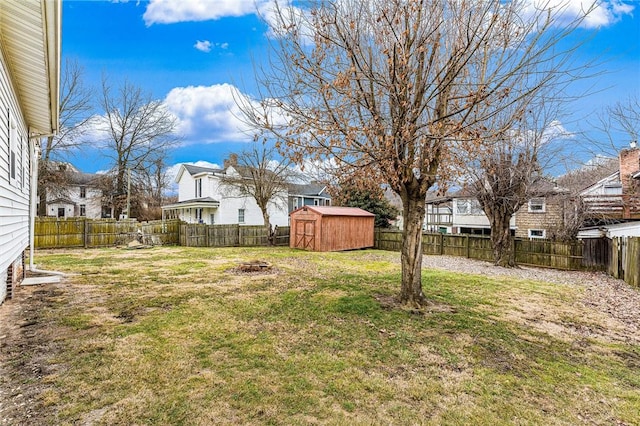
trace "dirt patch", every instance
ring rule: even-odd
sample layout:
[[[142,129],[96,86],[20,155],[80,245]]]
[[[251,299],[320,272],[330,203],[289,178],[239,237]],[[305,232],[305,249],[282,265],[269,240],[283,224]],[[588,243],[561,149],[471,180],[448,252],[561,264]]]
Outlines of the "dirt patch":
[[[435,313],[455,313],[456,311],[452,306],[442,303],[431,301],[427,301],[427,304],[418,308],[409,306],[400,302],[399,297],[388,295],[379,295],[375,297],[383,309],[392,310],[398,309],[399,310],[405,310],[411,314],[420,315],[425,315]]]
[[[50,388],[43,379],[50,375],[57,374],[57,366],[50,361],[62,350],[64,336],[51,329],[46,319],[47,308],[65,301],[64,283],[39,287],[18,287],[13,299],[5,301],[0,308],[0,323],[1,327],[0,344],[0,425],[40,425],[50,423],[42,397]]]

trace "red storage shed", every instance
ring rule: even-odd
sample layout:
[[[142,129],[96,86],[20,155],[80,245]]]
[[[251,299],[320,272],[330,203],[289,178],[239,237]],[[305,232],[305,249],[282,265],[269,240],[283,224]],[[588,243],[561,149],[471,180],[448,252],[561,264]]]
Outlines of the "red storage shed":
[[[374,247],[374,223],[375,215],[359,208],[347,207],[336,207],[304,206],[290,213],[290,247],[316,251],[336,251]]]

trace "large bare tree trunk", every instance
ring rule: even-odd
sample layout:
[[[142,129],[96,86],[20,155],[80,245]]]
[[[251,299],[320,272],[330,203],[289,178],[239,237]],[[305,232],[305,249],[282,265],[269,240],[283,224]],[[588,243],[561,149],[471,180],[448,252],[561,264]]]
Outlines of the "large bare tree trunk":
[[[505,267],[515,267],[515,261],[513,249],[513,242],[510,230],[510,223],[509,225],[510,216],[502,215],[496,215],[491,222],[491,240],[493,248],[494,260],[495,265]]]
[[[418,307],[424,304],[426,299],[422,291],[421,277],[422,257],[422,225],[425,214],[425,196],[421,194],[406,194],[403,198],[403,210],[404,216],[403,237],[401,250],[402,274],[402,281],[400,297],[400,303],[407,304]]]

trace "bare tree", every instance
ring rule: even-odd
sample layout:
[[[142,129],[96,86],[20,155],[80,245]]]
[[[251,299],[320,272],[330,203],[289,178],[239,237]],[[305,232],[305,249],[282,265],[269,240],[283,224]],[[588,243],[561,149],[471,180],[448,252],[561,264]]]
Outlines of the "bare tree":
[[[135,179],[137,173],[146,173],[157,158],[164,158],[164,152],[176,144],[179,140],[175,133],[177,126],[177,119],[168,111],[162,102],[152,99],[150,95],[143,93],[141,89],[126,81],[115,91],[108,83],[106,78],[103,78],[101,104],[105,114],[103,122],[99,124],[100,128],[105,135],[105,146],[108,157],[112,160],[113,188],[111,199],[113,204],[115,217],[119,217],[125,206],[127,198],[128,174],[132,173]]]
[[[82,138],[88,128],[93,107],[92,100],[92,91],[84,84],[83,69],[76,60],[65,59],[61,77],[60,117],[60,124],[58,133],[45,139],[41,147],[41,156],[38,165],[38,194],[41,201],[39,205],[39,215],[46,215],[46,199],[53,193],[59,196],[65,195],[65,189],[68,183],[68,176],[66,170],[57,163],[65,160],[73,151],[82,147],[83,142]]]
[[[543,173],[559,162],[562,145],[557,142],[566,138],[566,133],[558,121],[560,101],[554,100],[545,105],[544,92],[538,92],[538,99],[525,98],[522,104],[517,102],[512,105],[519,113],[519,118],[513,121],[511,108],[493,116],[489,122],[484,122],[478,132],[488,132],[488,136],[483,136],[483,153],[475,158],[466,155],[470,150],[462,150],[462,161],[465,179],[469,182],[467,187],[479,202],[490,223],[492,244],[495,264],[506,267],[515,266],[510,221],[514,214],[533,197],[548,196],[557,188],[549,188],[549,180],[544,178]]]
[[[139,220],[156,220],[161,219],[162,215],[161,207],[165,200],[165,192],[169,186],[170,181],[167,175],[166,151],[157,152],[153,159],[147,161],[147,165],[142,169],[137,169],[135,185],[139,190],[137,196],[140,200],[138,211],[134,212]]]
[[[270,243],[274,235],[270,223],[269,206],[285,208],[288,204],[288,194],[287,187],[298,175],[292,167],[292,162],[286,158],[277,159],[277,147],[257,142],[252,144],[250,148],[243,151],[238,154],[232,154],[225,167],[225,174],[221,180],[222,185],[233,190],[240,197],[248,196],[255,200],[262,213],[264,225],[269,233]],[[229,173],[227,166],[232,166],[237,173]]]
[[[276,6],[269,14],[276,36],[270,67],[259,71],[260,100],[240,102],[249,123],[268,137],[277,137],[293,159],[299,162],[306,158],[333,158],[343,167],[362,167],[368,170],[371,178],[384,182],[401,197],[403,205],[402,281],[400,302],[419,306],[427,302],[422,291],[422,228],[427,190],[437,182],[449,168],[439,167],[450,162],[458,141],[476,141],[468,146],[478,149],[489,132],[477,133],[479,125],[504,109],[520,113],[513,105],[522,103],[560,76],[567,51],[558,45],[576,25],[555,26],[563,8],[524,8],[529,2],[493,0],[462,1],[456,0],[343,0],[305,2],[306,10]]]

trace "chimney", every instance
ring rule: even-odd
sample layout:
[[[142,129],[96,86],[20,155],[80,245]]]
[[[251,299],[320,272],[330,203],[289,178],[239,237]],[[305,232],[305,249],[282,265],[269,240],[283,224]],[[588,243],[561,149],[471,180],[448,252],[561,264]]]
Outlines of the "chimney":
[[[238,158],[237,154],[233,153],[231,154],[230,154],[228,159],[225,159],[223,165],[224,169],[226,169],[230,166],[237,166],[237,162]]]
[[[620,179],[621,181],[623,194],[629,193],[631,188],[631,176],[640,170],[640,148],[637,148],[636,144],[632,143],[630,148],[621,150],[619,157],[620,169]]]

